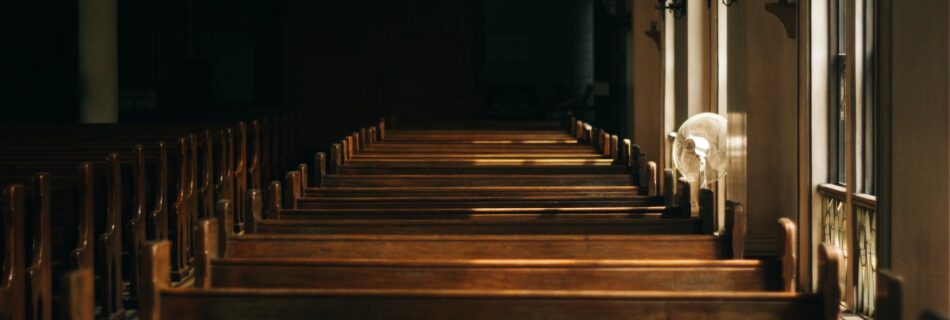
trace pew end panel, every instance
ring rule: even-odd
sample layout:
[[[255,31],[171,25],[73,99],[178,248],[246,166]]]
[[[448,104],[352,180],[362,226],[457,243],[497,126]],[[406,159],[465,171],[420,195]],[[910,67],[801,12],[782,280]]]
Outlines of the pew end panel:
[[[610,146],[610,157],[614,160],[614,164],[622,164],[623,160],[619,148],[620,141],[618,135],[611,135]]]
[[[903,310],[903,278],[896,274],[888,270],[878,270],[877,277],[875,297],[874,319],[885,320],[896,320],[901,319]]]
[[[145,294],[140,300],[139,317],[144,320],[156,320],[161,319],[160,306],[161,301],[160,296],[161,291],[171,286],[170,253],[170,243],[166,240],[160,241],[151,241],[143,244],[141,259],[142,274],[144,281],[143,286]]]
[[[675,205],[674,182],[674,173],[672,169],[665,169],[663,173],[663,187],[664,189],[663,194],[664,198],[664,202],[667,207],[672,207]]]
[[[310,183],[309,178],[309,167],[306,163],[302,163],[298,165],[296,172],[297,171],[299,174],[299,186],[300,190],[306,190],[309,186]]]
[[[27,314],[26,282],[26,272],[24,268],[26,261],[25,243],[26,239],[26,212],[25,189],[22,185],[17,184],[8,186],[3,189],[2,209],[3,219],[4,253],[2,278],[0,279],[0,315],[12,319],[25,319]]]
[[[598,130],[598,149],[601,154],[604,158],[612,158],[610,145],[611,139],[611,134],[607,132],[603,129]]]
[[[339,174],[341,171],[343,156],[342,152],[343,148],[341,143],[335,143],[331,145],[330,155],[331,159],[330,161],[329,172],[333,174]],[[320,181],[321,187],[325,177],[321,177]]]
[[[327,163],[326,154],[322,152],[315,153],[314,162],[314,180],[312,184],[308,184],[304,187],[304,191],[308,187],[322,188],[324,185],[324,181],[327,174]],[[336,147],[334,145],[334,150]]]
[[[657,164],[652,161],[648,161],[648,181],[646,185],[647,190],[646,194],[650,196],[654,196],[658,195],[657,174]]]
[[[95,233],[94,228],[95,224],[94,209],[94,182],[93,167],[91,163],[85,162],[79,168],[80,175],[79,192],[81,199],[79,207],[78,228],[78,237],[76,247],[70,253],[71,264],[79,269],[88,270],[93,270],[95,261]]]
[[[149,214],[149,224],[146,236],[150,239],[168,239],[168,227],[169,211],[167,199],[168,195],[168,161],[167,148],[164,141],[159,141],[157,147],[157,157],[155,161],[155,169],[154,178],[156,182],[156,188],[154,198],[154,207]]]
[[[219,256],[219,252],[224,252],[227,239],[218,239],[223,231],[228,232],[227,223],[222,224],[224,230],[219,230],[219,224],[217,218],[210,218],[199,220],[197,232],[198,241],[195,258],[197,266],[195,281],[195,287],[200,288],[210,288],[211,284],[211,261]],[[226,214],[228,210],[221,206],[230,206],[230,203],[225,200],[221,200],[218,204],[218,209],[222,214]],[[228,235],[224,233],[224,238]]]
[[[63,319],[76,320],[93,320],[95,311],[94,290],[94,276],[92,270],[84,269],[79,269],[64,274],[62,282],[63,289],[62,306],[61,315]]]
[[[239,230],[243,230],[243,206],[243,198],[248,189],[247,156],[247,135],[245,123],[242,121],[237,123],[235,133],[237,136],[237,142],[236,161],[234,165],[234,185],[232,197],[236,202],[235,204],[238,208],[236,218],[236,224]]]
[[[734,201],[726,200],[725,225],[721,233],[726,239],[727,243],[731,245],[732,256],[737,259],[743,259],[745,251],[745,238],[747,234],[747,219],[744,207],[741,203]]]
[[[379,141],[384,141],[386,136],[386,124],[385,117],[381,117],[378,123],[379,133]]]
[[[360,129],[358,133],[359,141],[359,148],[360,150],[364,150],[369,144],[368,131],[366,127]]]
[[[596,142],[594,139],[595,132],[594,129],[595,129],[592,125],[588,124],[585,123],[584,130],[585,128],[585,136],[584,138],[586,143],[596,146]]]
[[[683,209],[683,215],[688,216],[692,216],[693,214],[692,210],[691,187],[690,182],[687,181],[685,177],[680,177],[676,184],[678,188],[676,195],[676,206],[677,206]]]
[[[214,222],[215,226],[219,226],[216,230],[215,234],[217,238],[216,242],[218,247],[218,252],[226,252],[227,248],[227,241],[228,237],[234,234],[233,219],[232,219],[234,212],[233,202],[223,198],[216,203],[216,218]],[[199,244],[210,241],[199,238],[197,240]]]
[[[284,191],[283,198],[283,204],[286,209],[297,209],[298,205],[297,204],[298,199],[300,199],[302,195],[301,182],[300,184],[301,176],[300,172],[295,171],[291,171],[286,174],[284,184],[288,188]]]
[[[829,243],[822,243],[819,247],[819,290],[823,298],[824,316],[824,320],[840,319],[841,309],[840,305],[842,294],[842,290],[840,286],[840,280],[839,269],[841,258],[841,254],[835,246]],[[794,286],[794,278],[789,285]],[[796,234],[793,229],[791,234]],[[794,261],[791,266],[795,266]]]
[[[641,180],[640,176],[642,172],[641,167],[642,166],[641,161],[643,160],[640,156],[641,153],[639,145],[633,144],[630,148],[630,174],[635,182],[635,183],[639,184]]]
[[[637,158],[637,167],[636,169],[637,173],[635,176],[635,181],[637,185],[643,188],[641,192],[645,195],[649,195],[650,190],[649,188],[650,182],[654,179],[651,175],[649,161],[648,162],[646,153],[640,152],[634,156],[638,157]]]
[[[26,288],[28,292],[27,297],[29,304],[27,311],[28,318],[52,319],[52,244],[50,219],[51,201],[51,181],[48,173],[42,172],[34,175],[31,198],[26,207],[29,215],[28,219],[31,225],[33,239],[29,242],[32,249],[31,260],[25,271],[27,278]],[[26,245],[26,241],[19,244]]]
[[[210,130],[204,130],[200,138],[200,143],[195,143],[196,151],[195,156],[196,160],[200,159],[193,169],[196,175],[197,201],[198,205],[197,210],[197,214],[199,218],[206,217],[213,214],[213,206],[215,197],[226,197],[228,190],[224,187],[227,173],[226,170],[227,165],[225,157],[219,157],[215,158],[215,144],[222,155],[227,152],[226,138],[227,139],[225,130],[217,130],[216,135],[213,136]],[[214,137],[218,138],[217,144]],[[219,163],[214,163],[216,159]],[[216,176],[215,171],[219,172]]]
[[[346,136],[341,143],[343,149],[342,156],[342,164],[344,164],[352,158],[352,148],[353,150],[352,144],[353,144],[352,140],[352,136]]]
[[[575,139],[579,142],[584,142],[584,126],[582,121],[578,120],[576,120],[574,124],[574,128],[573,130]]]
[[[111,318],[123,315],[125,311],[122,294],[125,289],[123,278],[122,235],[123,226],[122,221],[122,184],[121,169],[118,153],[110,153],[106,160],[108,169],[106,185],[106,212],[104,230],[99,236],[97,244],[104,250],[96,250],[99,262],[98,266],[102,266],[102,270],[96,269],[101,275],[101,283],[96,286],[102,288],[103,313]]]
[[[375,126],[371,126],[368,131],[369,136],[368,137],[368,144],[370,145],[374,144],[378,142],[377,127]]]
[[[248,177],[249,175],[249,183],[248,187],[251,189],[259,189],[263,187],[261,177],[261,124],[256,120],[252,120],[250,125],[251,129],[251,140],[250,145],[251,151],[249,157],[249,163],[247,167]]]
[[[573,112],[568,111],[566,115],[565,121],[563,125],[564,125],[566,130],[568,134],[572,136],[576,136],[576,127],[575,125],[576,121],[576,117],[571,113]]]
[[[172,224],[169,229],[169,237],[172,241],[173,249],[172,260],[174,265],[172,269],[177,281],[181,281],[190,277],[191,273],[189,262],[191,254],[190,250],[191,236],[191,225],[194,203],[192,203],[193,195],[190,160],[193,156],[190,140],[187,136],[183,136],[178,139],[178,174],[176,191],[171,213],[167,221]]]
[[[257,189],[251,189],[246,194],[246,199],[245,204],[247,207],[245,210],[245,220],[247,224],[246,233],[257,233],[258,226],[263,219],[263,203],[261,191]],[[226,251],[222,251],[223,255]]]
[[[781,235],[778,244],[778,256],[781,262],[782,268],[783,287],[789,292],[794,292],[797,290],[796,281],[797,255],[797,229],[795,224],[789,218],[781,218],[778,220],[779,234]]]
[[[631,140],[624,138],[620,146],[619,154],[620,164],[628,168],[628,171],[632,166],[632,160],[631,156],[632,144]]]
[[[131,198],[132,210],[131,216],[123,223],[127,228],[125,232],[129,236],[126,238],[128,249],[128,266],[126,270],[129,271],[129,280],[128,284],[132,293],[129,300],[134,304],[135,300],[141,295],[138,274],[133,271],[138,270],[138,251],[134,248],[139,248],[147,237],[147,221],[149,213],[147,212],[146,203],[147,182],[146,181],[146,164],[144,150],[144,146],[140,145],[136,145],[133,149],[132,178]]]
[[[273,181],[269,186],[268,191],[268,195],[269,197],[266,212],[265,210],[266,218],[271,219],[280,219],[280,212],[283,208],[282,203],[282,199],[284,196],[281,189],[281,183],[277,181]]]
[[[716,216],[716,210],[715,195],[713,191],[705,187],[700,189],[698,198],[699,204],[699,216],[702,221],[703,228],[702,226],[703,233],[710,234],[716,232],[715,226],[717,221]]]
[[[664,214],[664,217],[677,218],[687,218],[692,216],[691,207],[689,183],[683,179],[679,180],[677,184],[672,183],[674,174],[671,169],[667,169],[665,173],[665,180],[669,180],[665,183],[664,201],[667,202],[668,212]],[[674,192],[673,189],[679,189]],[[673,188],[675,184],[677,188]]]

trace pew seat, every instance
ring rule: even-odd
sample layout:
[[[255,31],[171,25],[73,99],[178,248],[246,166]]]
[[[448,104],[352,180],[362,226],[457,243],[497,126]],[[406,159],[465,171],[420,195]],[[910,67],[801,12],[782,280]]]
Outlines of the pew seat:
[[[438,258],[453,259],[676,259],[720,259],[729,257],[724,238],[711,235],[378,235],[372,234],[316,235],[247,234],[228,237],[225,257],[242,258],[363,258],[414,260]]]
[[[359,175],[342,175],[332,174],[325,177],[324,185],[328,187],[491,187],[514,186],[524,187],[535,186],[633,186],[637,184],[629,174],[584,175],[580,174],[550,175],[500,174],[471,175],[461,174],[441,174],[423,175],[401,174],[365,176]]]
[[[224,258],[210,260],[210,284],[211,288],[303,288],[326,289],[410,289],[419,288],[449,290],[569,290],[640,291],[779,291],[783,289],[778,264],[759,260],[492,260],[486,259],[464,260],[420,260],[416,261],[373,259],[246,259]]]
[[[541,214],[520,213],[518,214],[477,214],[462,216],[451,214],[416,216],[347,215],[340,217],[311,217],[295,219],[265,219],[245,220],[249,232],[268,234],[450,234],[467,235],[482,234],[489,235],[522,234],[534,235],[549,234],[613,234],[617,235],[632,234],[698,234],[701,230],[701,221],[697,218],[678,219],[674,218],[654,219],[624,214],[587,214],[583,215],[563,214],[551,215]]]
[[[241,289],[162,289],[158,296],[160,312],[155,318],[180,320],[197,319],[291,319],[318,318],[349,319],[384,318],[439,319],[662,319],[784,319],[823,319],[832,320],[838,318],[824,316],[823,295],[779,292],[749,292],[717,291],[695,292],[635,291],[610,292],[596,291],[475,290],[441,290],[419,289],[410,290],[304,289]]]

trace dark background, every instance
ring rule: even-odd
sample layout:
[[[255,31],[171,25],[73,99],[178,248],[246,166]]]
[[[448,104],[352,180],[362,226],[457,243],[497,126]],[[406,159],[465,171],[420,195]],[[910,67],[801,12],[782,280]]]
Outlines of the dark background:
[[[298,114],[300,140],[307,151],[322,148],[358,127],[365,126],[383,115],[398,115],[400,123],[426,123],[489,119],[557,119],[566,109],[611,131],[625,134],[626,98],[624,35],[629,24],[622,2],[595,0],[281,0],[118,0],[118,34],[120,122],[221,122],[292,111]],[[78,117],[76,1],[54,0],[14,0],[1,6],[0,23],[4,45],[0,49],[4,77],[0,90],[0,123],[75,123]]]

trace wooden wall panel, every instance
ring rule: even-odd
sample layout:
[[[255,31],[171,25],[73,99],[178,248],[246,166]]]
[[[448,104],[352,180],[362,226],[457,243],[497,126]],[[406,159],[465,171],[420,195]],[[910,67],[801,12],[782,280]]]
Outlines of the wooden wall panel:
[[[628,68],[630,83],[630,91],[632,114],[627,120],[633,123],[628,126],[633,129],[633,142],[639,144],[641,151],[645,152],[650,160],[660,162],[663,141],[665,136],[662,128],[663,122],[662,86],[662,58],[660,48],[660,33],[655,33],[656,39],[650,37],[648,31],[660,29],[663,22],[659,16],[659,12],[654,7],[655,3],[644,1],[628,0],[633,15],[631,31],[629,35],[632,48]]]
[[[797,42],[786,35],[784,27],[776,17],[764,10],[765,0],[739,1],[730,8],[730,30],[735,30],[735,36],[729,39],[730,75],[729,111],[731,150],[730,172],[727,184],[727,197],[746,203],[749,215],[748,248],[750,254],[774,254],[776,237],[775,223],[779,217],[796,217],[798,202],[797,193],[797,140]]]
[[[892,24],[889,39],[892,44],[890,91],[890,129],[892,137],[891,193],[889,199],[891,214],[891,262],[893,270],[904,278],[904,319],[914,319],[925,309],[934,309],[946,314],[950,308],[950,276],[948,276],[950,248],[950,196],[950,116],[949,103],[950,71],[947,67],[950,56],[948,45],[950,12],[947,3],[922,0],[899,1],[891,0],[889,13]]]

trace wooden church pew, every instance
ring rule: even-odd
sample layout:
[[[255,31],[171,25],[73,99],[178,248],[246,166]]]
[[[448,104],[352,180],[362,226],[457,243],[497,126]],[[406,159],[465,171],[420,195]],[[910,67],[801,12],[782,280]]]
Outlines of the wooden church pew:
[[[49,252],[44,256],[52,266],[52,279],[50,285],[53,289],[52,301],[45,301],[44,305],[55,308],[60,304],[59,279],[64,271],[73,267],[83,267],[91,270],[94,263],[103,267],[97,281],[102,313],[118,316],[124,314],[122,306],[124,294],[128,288],[122,283],[128,283],[136,289],[135,256],[123,256],[123,248],[141,245],[145,240],[147,215],[159,212],[149,212],[143,203],[144,181],[134,176],[128,186],[129,191],[122,191],[125,185],[121,177],[120,163],[116,154],[112,154],[107,161],[95,166],[91,163],[84,163],[78,166],[75,177],[68,175],[54,176],[44,172],[34,176],[59,187],[47,187],[49,191],[44,193],[52,204],[48,210],[56,213],[51,220],[59,223],[43,226],[58,236],[48,241]],[[143,164],[133,164],[133,173],[143,173]],[[122,194],[133,196],[129,200],[122,200]],[[128,209],[123,212],[122,206],[125,201]],[[127,250],[126,254],[133,254],[135,250]],[[136,153],[142,158],[140,148]],[[94,175],[93,171],[99,171],[98,176]],[[123,273],[123,263],[127,264]],[[94,193],[95,188],[102,188]],[[123,240],[122,233],[127,233]],[[94,252],[92,247],[99,247]],[[101,230],[96,234],[95,229]]]
[[[501,197],[508,198],[555,197],[598,197],[608,199],[626,198],[635,197],[641,194],[640,188],[633,186],[595,186],[591,187],[573,186],[545,187],[481,187],[477,188],[465,187],[383,187],[369,188],[363,187],[345,188],[311,187],[303,188],[302,196],[347,199],[378,199],[385,200],[411,197],[416,198],[449,198],[456,197],[492,199]]]
[[[340,318],[392,317],[431,318],[519,318],[609,318],[686,319],[700,318],[711,319],[837,319],[840,290],[836,284],[839,255],[831,245],[821,246],[821,293],[708,291],[694,292],[659,291],[553,290],[393,289],[304,289],[290,288],[254,289],[240,288],[176,289],[167,287],[168,242],[151,243],[145,248],[143,270],[152,280],[150,288],[153,295],[143,305],[141,316],[145,319],[213,319],[256,318],[263,319],[323,317]]]
[[[3,249],[2,267],[0,269],[3,273],[0,279],[0,319],[22,319],[26,317],[27,305],[25,277],[26,259],[25,245],[26,237],[26,206],[23,186],[15,185],[3,188],[0,201],[3,227]]]
[[[680,258],[699,259],[718,259],[728,257],[725,239],[711,235],[505,235],[457,235],[310,235],[248,234],[230,237],[227,243],[227,256],[252,258],[256,257],[311,258],[327,257],[332,258],[363,258],[372,257],[413,260],[439,257],[463,259],[473,257],[492,259],[516,258],[547,259],[672,259]]]
[[[686,234],[701,232],[702,224],[698,218],[661,218],[665,207],[647,207],[619,210],[614,213],[579,212],[571,210],[543,212],[522,210],[531,208],[499,208],[494,212],[488,210],[443,208],[443,210],[423,210],[415,208],[405,210],[372,208],[357,211],[352,209],[335,209],[321,210],[307,209],[287,210],[282,208],[280,201],[269,201],[269,219],[263,218],[261,194],[258,190],[252,190],[247,194],[245,215],[246,230],[250,232],[269,233],[311,233],[350,234],[369,233],[392,234],[417,234],[436,233],[459,234]],[[273,182],[271,190],[273,199],[279,199],[279,183]],[[673,211],[682,209],[672,207]]]
[[[123,296],[130,291],[129,297],[137,298],[136,258],[132,249],[145,241],[147,233],[155,234],[158,229],[155,223],[168,212],[163,211],[163,201],[157,201],[154,209],[145,205],[145,169],[143,148],[138,147],[132,152],[135,160],[120,162],[118,154],[113,153],[103,162],[86,162],[80,165],[76,159],[65,159],[64,166],[73,166],[71,171],[48,174],[54,187],[50,193],[53,200],[53,221],[58,222],[49,226],[57,236],[53,242],[50,258],[53,264],[55,297],[59,299],[58,282],[63,271],[75,265],[88,266],[94,262],[102,266],[97,282],[103,314],[123,315]],[[156,179],[156,185],[151,188],[165,190]],[[94,224],[98,224],[99,233],[92,232]],[[54,306],[59,303],[57,299],[49,303]],[[156,199],[164,199],[163,195],[157,194]],[[99,247],[93,255],[93,246]],[[166,169],[156,169],[160,173]],[[92,189],[101,189],[94,193]]]
[[[199,263],[199,273],[213,277],[199,277],[199,281],[209,281],[212,286],[257,287],[370,288],[398,288],[485,289],[494,289],[629,290],[782,290],[782,273],[777,269],[778,265],[762,261],[732,260],[570,260],[521,260],[497,260],[477,258],[467,259],[450,259],[440,256],[434,256],[428,260],[380,259],[291,258],[285,259],[263,257],[255,258],[217,258],[222,247],[228,247],[228,237],[219,237],[219,232],[228,228],[220,228],[216,219],[200,222],[201,238],[199,251],[205,253]],[[784,258],[792,261],[784,267],[794,268],[794,255]],[[794,240],[794,234],[789,234],[785,239]],[[323,277],[329,277],[337,280],[319,280]],[[299,281],[293,285],[287,283]]]
[[[488,187],[511,186],[529,187],[538,186],[627,186],[636,185],[632,177],[627,174],[592,175],[588,174],[542,175],[514,174],[478,174],[474,175],[460,174],[442,174],[420,175],[405,174],[399,175],[381,175],[368,176],[354,175],[328,175],[323,179],[324,186],[331,187],[466,187]]]
[[[441,318],[490,317],[495,318],[620,317],[697,318],[835,318],[837,314],[836,294],[829,285],[827,294],[763,293],[760,288],[732,287],[730,291],[674,292],[689,285],[707,286],[708,290],[731,279],[728,267],[744,266],[747,278],[769,273],[758,267],[777,268],[772,264],[752,265],[746,261],[674,262],[659,265],[633,261],[593,262],[576,261],[575,265],[557,261],[464,261],[427,260],[405,261],[370,259],[225,258],[214,259],[205,248],[221,247],[213,243],[212,224],[206,220],[198,223],[201,247],[195,253],[199,268],[197,280],[199,285],[223,276],[211,289],[169,288],[167,272],[169,262],[147,263],[159,260],[148,250],[143,252],[143,274],[153,275],[147,286],[153,294],[142,301],[141,316],[146,319],[195,317],[200,318],[247,318],[326,317],[341,318],[390,317]],[[625,278],[604,277],[602,273],[617,270],[628,276],[688,279],[698,282],[682,283],[683,287],[645,287],[657,284],[675,285],[667,281],[645,280],[635,283],[621,283]],[[550,279],[566,272],[589,281],[556,291]],[[71,288],[82,288],[90,274],[78,271],[68,275],[64,292],[72,292]],[[275,282],[247,284],[244,280],[281,271],[286,277],[268,277]],[[444,283],[441,279],[457,279],[462,275],[485,280],[458,284],[461,288]],[[445,286],[436,288],[412,288],[430,281]],[[83,302],[74,295],[67,294],[68,306]],[[315,278],[297,282],[286,281],[305,274]],[[750,281],[734,285],[755,286],[763,283]],[[822,254],[823,260],[834,260],[834,254]],[[414,277],[427,272],[428,281]],[[796,265],[783,260],[781,266]],[[832,269],[825,262],[821,270]],[[703,277],[713,277],[708,281],[699,281]],[[540,268],[552,273],[534,271]],[[755,290],[750,292],[737,292],[745,289]],[[210,268],[202,271],[205,262]],[[213,288],[227,285],[234,288]],[[783,284],[795,283],[782,279]],[[238,214],[224,214],[232,218]]]
[[[653,259],[676,258],[715,259],[731,256],[732,238],[713,235],[472,235],[388,235],[366,234],[328,235],[309,235],[246,234],[226,236],[227,256],[251,258],[265,256],[277,257],[374,258],[424,259],[435,256],[460,259],[472,257],[485,258],[581,259]],[[232,215],[224,212],[222,222]]]
[[[332,192],[341,196],[325,196],[327,190],[332,190],[336,188],[309,188],[309,182],[302,178],[307,176],[305,166],[301,165],[299,171],[288,172],[284,185],[289,186],[284,192],[284,208],[299,210],[286,211],[289,217],[307,213],[326,215],[336,213],[413,213],[426,214],[430,213],[457,214],[498,213],[578,213],[582,212],[595,213],[661,213],[671,210],[662,206],[666,202],[662,197],[652,196],[639,196],[617,197],[617,193],[609,193],[605,196],[592,192],[571,195],[567,192],[587,191],[573,186],[563,188],[542,186],[538,188],[505,186],[497,187],[451,187],[443,189],[433,187],[425,188],[412,187],[408,188],[390,187],[381,192],[372,187],[364,188],[346,188],[347,192],[364,191],[355,199],[343,196],[345,192]],[[271,184],[271,193],[276,193],[270,198],[278,198],[280,185]],[[444,193],[450,188],[456,192]],[[412,192],[419,189],[419,193]]]
[[[463,195],[428,194],[414,194],[398,195],[398,188],[395,193],[377,192],[371,196],[357,197],[326,196],[321,191],[309,192],[309,182],[301,180],[306,174],[305,167],[301,166],[300,171],[289,172],[285,179],[286,192],[292,203],[291,208],[305,209],[336,208],[384,208],[388,207],[409,208],[440,208],[453,207],[458,208],[503,207],[617,207],[656,206],[664,203],[662,197],[642,195],[620,197],[608,195],[600,196],[589,193],[579,196],[548,190],[543,186],[537,190],[531,187],[513,188],[509,185],[500,186],[502,191],[494,195],[476,191],[484,187],[471,187],[464,189]],[[566,191],[575,191],[570,189],[562,189]],[[411,187],[403,190],[410,191]]]
[[[622,148],[618,150],[616,145],[604,150],[609,159],[605,159],[604,166],[591,166],[580,162],[567,166],[563,164],[545,165],[524,164],[514,165],[511,161],[519,162],[530,161],[521,159],[493,159],[484,161],[499,161],[497,165],[481,165],[473,161],[452,159],[440,166],[439,161],[431,161],[419,160],[388,165],[378,160],[361,165],[351,146],[335,144],[328,159],[324,154],[318,153],[313,162],[314,187],[349,187],[351,183],[362,183],[358,187],[385,187],[389,186],[414,187],[462,186],[466,184],[477,186],[493,186],[492,180],[501,179],[499,173],[521,180],[524,185],[551,186],[556,184],[591,185],[577,180],[588,181],[597,181],[595,176],[577,175],[583,173],[603,173],[601,185],[620,185],[629,184],[647,187],[652,183],[655,189],[656,180],[655,165],[645,160],[645,155],[634,145],[625,140]],[[546,174],[540,177],[532,177],[531,174]],[[308,173],[303,173],[305,180],[310,178]],[[306,166],[301,165],[299,170],[303,172]],[[398,180],[401,182],[390,182],[386,180]],[[563,174],[556,177],[549,174]],[[532,179],[542,179],[539,181],[528,181]],[[366,173],[372,176],[361,176]],[[559,183],[552,180],[565,181]]]
[[[243,147],[232,146],[238,143],[222,130],[219,140],[205,131],[207,146],[214,146],[216,155],[212,158],[212,148],[200,156],[192,150],[189,155],[180,157],[181,181],[187,181],[177,188],[178,199],[166,198],[168,181],[180,181],[167,176],[166,162],[162,145],[155,149],[136,147],[123,162],[114,154],[106,161],[78,164],[84,160],[111,153],[105,150],[127,143],[120,140],[116,145],[102,144],[60,144],[40,140],[36,146],[29,141],[15,141],[0,148],[0,152],[10,152],[0,161],[9,165],[0,170],[0,178],[4,183],[23,181],[35,171],[34,167],[51,169],[59,175],[45,174],[47,181],[52,177],[54,187],[48,192],[54,200],[54,210],[59,216],[52,220],[62,223],[57,227],[54,223],[52,231],[58,235],[53,242],[43,242],[55,252],[47,255],[55,271],[51,285],[58,294],[43,304],[54,307],[64,299],[56,286],[64,269],[75,267],[88,270],[93,262],[107,267],[98,278],[101,299],[115,302],[101,306],[101,313],[124,317],[122,305],[127,298],[135,299],[136,284],[136,248],[146,239],[168,239],[158,235],[163,227],[154,225],[168,218],[169,203],[189,202],[196,209],[197,189],[206,195],[201,200],[213,204],[212,194],[223,195],[226,190],[216,190],[223,187],[224,175],[229,174],[231,180],[246,180],[246,176],[234,177],[239,174],[236,163],[223,161],[224,154]],[[104,234],[96,234],[92,231],[95,220],[102,221],[95,229],[105,230]],[[148,174],[142,160],[148,157],[156,157],[148,166]],[[219,172],[211,172],[211,161],[215,161]],[[183,153],[193,149],[198,145],[179,148]],[[144,205],[147,198],[154,202],[155,208]],[[145,176],[154,181],[146,187]],[[109,213],[93,214],[94,209]],[[201,186],[197,187],[198,176],[202,179]],[[154,197],[145,192],[156,192]],[[104,190],[92,193],[100,187]],[[125,273],[121,267],[126,263]],[[232,181],[226,189],[233,187]]]
[[[52,274],[50,220],[50,191],[49,176],[37,173],[31,186],[27,188],[22,185],[15,184],[4,187],[2,203],[4,245],[3,270],[3,277],[0,281],[0,315],[14,319],[52,319]]]

